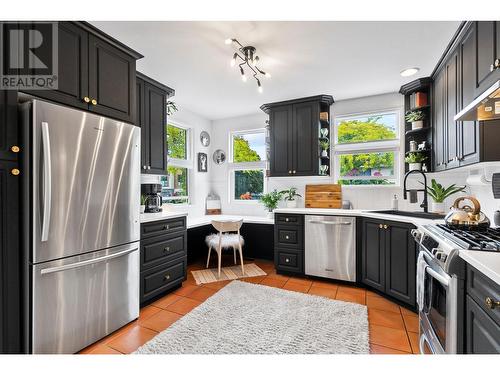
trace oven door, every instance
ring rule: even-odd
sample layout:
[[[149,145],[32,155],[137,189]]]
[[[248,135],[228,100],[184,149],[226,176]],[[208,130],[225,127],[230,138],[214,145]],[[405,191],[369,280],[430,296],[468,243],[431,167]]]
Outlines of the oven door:
[[[428,254],[424,254],[424,258],[426,262],[424,284],[424,307],[419,311],[420,329],[420,347],[421,353],[430,352],[435,354],[448,353],[456,353],[457,349],[457,307],[456,303],[457,295],[457,284],[456,279],[447,274]]]

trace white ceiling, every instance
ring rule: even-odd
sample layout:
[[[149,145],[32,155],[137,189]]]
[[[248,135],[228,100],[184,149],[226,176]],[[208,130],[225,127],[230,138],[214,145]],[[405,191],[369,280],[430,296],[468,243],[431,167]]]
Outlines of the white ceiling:
[[[95,26],[143,54],[144,58],[138,61],[137,70],[177,90],[175,100],[179,105],[212,120],[255,113],[263,103],[319,94],[329,94],[338,100],[398,91],[401,85],[416,78],[429,75],[460,24],[456,21],[434,22],[337,22],[136,22],[114,21],[110,22],[92,22]],[[272,78],[262,80],[264,92],[259,95],[255,81],[249,78],[247,83],[242,82],[237,68],[231,68],[229,63],[234,51],[232,46],[225,45],[224,39],[235,37],[243,44],[255,46],[261,59],[261,69],[271,72]],[[399,75],[400,71],[409,67],[419,67],[420,71],[416,76],[404,78]]]

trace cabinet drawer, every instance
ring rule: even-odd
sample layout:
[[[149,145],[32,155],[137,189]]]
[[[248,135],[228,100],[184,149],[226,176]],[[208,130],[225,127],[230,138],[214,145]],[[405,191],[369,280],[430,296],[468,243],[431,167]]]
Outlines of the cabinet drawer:
[[[150,299],[182,283],[185,278],[186,270],[186,257],[183,257],[175,261],[159,265],[141,273],[140,287],[141,289],[141,303]]]
[[[484,311],[500,326],[500,306],[496,307],[492,306],[493,307],[488,306],[487,301],[488,297],[492,302],[496,302],[500,301],[500,289],[496,283],[474,268],[467,264],[467,294],[471,296]]]
[[[303,274],[303,253],[300,251],[296,251],[284,249],[279,249],[275,249],[275,267],[279,270],[296,273]]]
[[[174,218],[176,219],[165,220],[146,223],[141,224],[141,239],[143,238],[155,236],[159,235],[163,235],[179,231],[186,229],[186,217]]]
[[[303,215],[285,214],[275,214],[275,223],[277,224],[298,225],[303,225]]]
[[[303,249],[303,232],[302,228],[298,228],[291,226],[277,226],[275,229],[275,242],[277,246],[294,247],[292,248]]]
[[[141,245],[141,270],[150,267],[159,263],[164,263],[179,257],[186,255],[186,233],[180,233],[172,235],[156,237],[143,241]]]
[[[466,352],[468,354],[496,354],[500,353],[500,326],[493,321],[487,313],[468,295],[466,298]]]

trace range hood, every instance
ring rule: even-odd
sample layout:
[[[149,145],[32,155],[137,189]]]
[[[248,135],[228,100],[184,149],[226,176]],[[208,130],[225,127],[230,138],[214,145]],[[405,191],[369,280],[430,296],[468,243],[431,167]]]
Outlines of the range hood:
[[[498,80],[489,88],[468,105],[464,109],[454,116],[454,121],[475,121],[477,120],[482,121],[487,120],[500,119],[500,80]]]

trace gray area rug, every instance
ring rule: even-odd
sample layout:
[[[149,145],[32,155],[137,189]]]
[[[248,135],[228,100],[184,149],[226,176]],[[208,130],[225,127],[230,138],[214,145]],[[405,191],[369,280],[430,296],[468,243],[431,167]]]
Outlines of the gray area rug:
[[[134,354],[355,354],[369,354],[369,336],[367,310],[366,306],[260,285],[238,281],[233,281],[164,331],[138,349]]]

